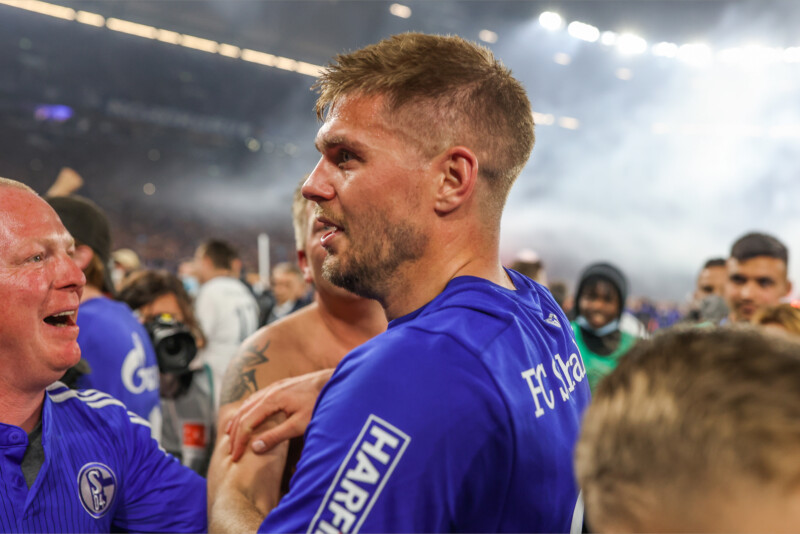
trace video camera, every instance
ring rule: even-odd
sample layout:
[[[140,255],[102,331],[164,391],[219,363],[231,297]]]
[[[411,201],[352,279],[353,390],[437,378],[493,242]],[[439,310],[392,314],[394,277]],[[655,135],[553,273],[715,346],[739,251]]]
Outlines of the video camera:
[[[160,372],[168,374],[183,374],[189,372],[189,365],[197,353],[197,347],[195,339],[189,327],[177,320],[171,314],[163,313],[145,323],[145,327],[151,339],[156,354]]]

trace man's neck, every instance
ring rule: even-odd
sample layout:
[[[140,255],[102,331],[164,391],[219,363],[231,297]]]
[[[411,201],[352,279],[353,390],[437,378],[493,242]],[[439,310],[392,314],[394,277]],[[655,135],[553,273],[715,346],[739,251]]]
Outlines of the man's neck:
[[[500,263],[497,244],[488,239],[484,246],[467,242],[462,238],[449,237],[429,244],[427,256],[411,265],[402,266],[398,271],[384,297],[381,301],[388,320],[392,320],[417,310],[432,300],[443,291],[450,281],[459,276],[471,276],[484,279],[508,289],[516,289]]]
[[[82,303],[95,298],[103,297],[104,295],[100,289],[94,286],[86,285],[84,288],[80,301]]]
[[[40,391],[36,393],[28,394],[17,392],[9,388],[4,391],[0,397],[0,419],[3,423],[21,427],[26,433],[30,433],[34,428],[41,418],[42,409],[44,401],[44,391]]]
[[[207,283],[214,279],[223,277],[234,278],[233,273],[229,270],[220,269],[211,273],[204,283]]]
[[[322,294],[318,292],[315,296],[315,303],[317,304],[320,317],[333,336],[346,344],[354,347],[363,343],[386,330],[387,322],[384,312],[379,303],[373,300],[348,297],[344,298],[329,294]]]

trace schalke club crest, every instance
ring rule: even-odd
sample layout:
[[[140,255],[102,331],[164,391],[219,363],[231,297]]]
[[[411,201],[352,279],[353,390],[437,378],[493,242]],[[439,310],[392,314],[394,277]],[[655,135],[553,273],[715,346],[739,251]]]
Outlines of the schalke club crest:
[[[99,518],[106,514],[112,505],[116,491],[116,476],[108,466],[94,461],[83,466],[78,474],[78,489],[81,502],[85,510],[94,518]]]

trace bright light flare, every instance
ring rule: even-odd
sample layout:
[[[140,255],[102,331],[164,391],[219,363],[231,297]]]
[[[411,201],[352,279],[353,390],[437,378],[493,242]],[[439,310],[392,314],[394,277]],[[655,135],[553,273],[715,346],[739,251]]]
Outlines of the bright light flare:
[[[675,58],[677,56],[679,48],[676,43],[668,42],[660,42],[652,46],[652,50],[653,55],[661,57],[671,58]]]
[[[601,44],[608,46],[612,46],[616,44],[619,36],[616,32],[610,31],[604,31],[601,33],[600,40]]]
[[[555,121],[555,115],[536,112],[534,110],[533,115],[534,123],[537,125],[553,125]]]
[[[561,52],[554,55],[554,62],[560,65],[566,66],[571,63],[571,57],[565,53]]]
[[[103,27],[105,24],[105,18],[101,15],[89,12],[83,11],[77,11],[75,19],[78,22],[89,25],[97,27]]]
[[[538,20],[541,26],[548,30],[554,31],[560,29],[564,26],[564,20],[558,13],[546,11],[541,13]]]
[[[628,55],[636,55],[644,53],[647,49],[647,44],[646,40],[636,35],[628,33],[626,33],[619,36],[616,45],[617,49],[621,54]]]
[[[490,30],[485,29],[480,31],[478,36],[480,40],[489,43],[496,43],[498,39],[498,34]]]
[[[633,75],[631,70],[623,67],[616,70],[614,75],[619,79],[624,81],[628,81],[632,79]]]
[[[558,120],[558,125],[563,128],[571,130],[576,130],[580,127],[580,123],[578,119],[571,117],[560,117]]]
[[[708,45],[700,43],[694,43],[692,44],[684,44],[679,47],[677,53],[677,57],[679,60],[691,65],[698,66],[705,66],[711,63],[713,57],[713,53],[711,49]]]
[[[568,27],[568,32],[572,37],[589,42],[595,42],[599,39],[600,35],[599,29],[591,25],[577,21],[572,21]]]
[[[158,32],[157,28],[150,26],[136,23],[115,18],[108,18],[106,21],[106,27],[111,30],[136,36],[151,39],[156,39]]]
[[[411,9],[407,6],[397,3],[393,3],[389,9],[391,14],[400,18],[406,19],[410,17],[412,13]]]

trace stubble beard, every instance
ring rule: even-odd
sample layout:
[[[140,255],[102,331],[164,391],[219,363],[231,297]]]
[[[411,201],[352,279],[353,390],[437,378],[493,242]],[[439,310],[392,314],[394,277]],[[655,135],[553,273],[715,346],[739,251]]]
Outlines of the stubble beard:
[[[328,254],[323,263],[323,276],[334,285],[341,287],[361,297],[373,299],[385,304],[386,299],[397,285],[405,285],[397,275],[398,270],[405,264],[416,260],[423,256],[427,247],[428,235],[419,228],[409,223],[391,224],[385,221],[379,221],[373,227],[383,231],[373,230],[368,238],[358,243],[351,241],[351,249],[346,258],[336,255]]]

